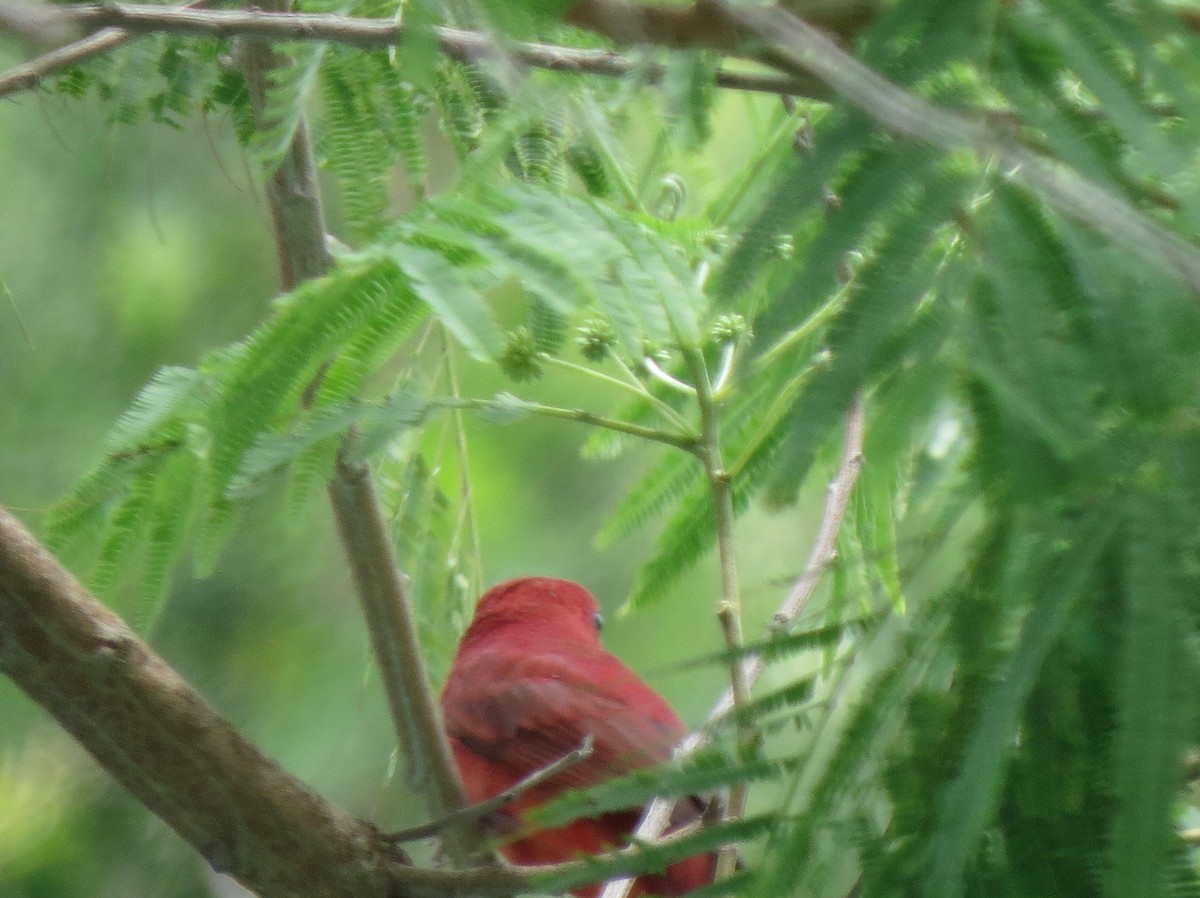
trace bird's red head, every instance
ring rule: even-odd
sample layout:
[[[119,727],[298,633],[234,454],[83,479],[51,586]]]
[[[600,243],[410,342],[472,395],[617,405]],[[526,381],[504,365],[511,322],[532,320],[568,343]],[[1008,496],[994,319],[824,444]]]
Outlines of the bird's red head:
[[[550,630],[558,642],[566,639],[595,643],[598,638],[600,619],[599,606],[589,591],[577,583],[560,579],[544,577],[525,577],[507,581],[492,588],[480,599],[471,624],[463,637],[464,645],[515,625],[524,633]]]

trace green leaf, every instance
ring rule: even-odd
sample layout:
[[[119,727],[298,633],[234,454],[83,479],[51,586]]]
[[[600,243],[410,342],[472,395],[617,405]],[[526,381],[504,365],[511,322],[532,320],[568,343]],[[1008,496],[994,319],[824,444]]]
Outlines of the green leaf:
[[[527,418],[536,407],[536,403],[527,402],[508,392],[502,392],[495,395],[491,400],[476,409],[479,416],[490,423],[503,425]]]
[[[260,493],[266,488],[268,478],[283,471],[287,466],[314,447],[346,432],[347,428],[361,419],[369,409],[362,403],[346,402],[321,408],[306,415],[286,432],[261,434],[245,455],[237,472],[230,480],[225,495],[230,499],[245,499]],[[329,446],[326,451],[333,451],[334,447]]]
[[[1114,793],[1116,800],[1105,894],[1114,898],[1135,894],[1149,898],[1169,895],[1165,871],[1174,842],[1176,803],[1182,780],[1181,756],[1194,735],[1196,665],[1189,642],[1191,631],[1180,604],[1195,596],[1195,577],[1180,576],[1185,553],[1195,572],[1195,553],[1180,537],[1182,520],[1174,492],[1156,495],[1139,490],[1127,498],[1128,532],[1124,559],[1127,612],[1117,683],[1117,735],[1114,756]]]
[[[201,492],[199,487],[202,482],[199,459],[187,450],[174,453],[164,461],[156,476],[155,493],[148,510],[150,521],[134,618],[136,629],[143,634],[151,632],[166,602],[174,568],[187,547]]]
[[[490,310],[480,293],[465,282],[456,269],[440,255],[414,246],[397,248],[394,254],[395,261],[410,278],[413,290],[472,356],[480,360],[487,360],[498,356],[504,347],[504,337]]]
[[[753,208],[753,217],[742,228],[717,278],[714,293],[724,305],[734,305],[739,300],[752,295],[764,272],[768,270],[780,235],[794,235],[802,222],[819,219],[822,198],[835,174],[847,158],[857,154],[868,131],[864,120],[856,114],[845,115],[839,111],[823,119],[815,130],[815,152],[803,158],[789,159],[770,195]],[[789,277],[794,273],[794,266],[786,265]]]
[[[266,94],[266,108],[262,117],[263,121],[271,123],[269,127],[254,131],[253,146],[263,167],[268,171],[274,171],[279,166],[290,147],[295,132],[306,112],[326,54],[331,47],[325,42],[306,42],[277,47],[281,59],[289,60],[288,64],[274,69]]]
[[[407,0],[402,9],[404,29],[403,37],[395,55],[405,80],[420,88],[430,88],[436,83],[441,58],[437,36],[434,27],[444,23],[444,10],[441,4],[432,0]]]
[[[154,498],[156,465],[143,471],[128,484],[123,499],[113,512],[107,524],[104,543],[100,550],[95,571],[89,583],[90,589],[111,602],[116,596],[118,587],[129,585],[126,579],[135,568],[134,558],[144,545],[150,526],[151,517],[149,509]]]
[[[777,822],[771,814],[756,816],[705,826],[692,835],[665,845],[641,845],[636,855],[610,858],[583,857],[584,873],[548,873],[544,876],[538,876],[534,883],[546,893],[560,893],[585,883],[605,881],[623,875],[634,875],[652,871],[661,871],[674,862],[716,849],[723,845],[752,839],[771,829]]]
[[[162,439],[162,431],[172,419],[187,418],[192,414],[197,399],[201,396],[202,380],[198,371],[181,367],[167,366],[159,369],[139,392],[129,407],[121,416],[106,439],[106,449],[111,452],[136,449]]]
[[[668,61],[662,84],[663,100],[672,135],[676,137],[686,149],[695,150],[702,146],[712,135],[711,114],[717,95],[715,76],[720,61],[716,55],[693,50],[674,53]]]
[[[258,328],[235,352],[213,354],[206,362],[219,385],[211,417],[213,446],[210,496],[215,505],[223,502],[228,484],[241,467],[244,455],[260,435],[279,423],[276,416],[290,417],[300,406],[300,398],[325,360],[334,354],[346,341],[359,338],[364,329],[383,321],[401,329],[411,326],[411,317],[395,313],[395,303],[405,306],[411,301],[411,290],[389,255],[376,253],[343,257],[331,275],[307,282],[279,302],[276,316]]]
[[[380,56],[336,48],[321,65],[320,76],[325,113],[321,144],[329,167],[337,176],[346,221],[353,233],[366,239],[376,236],[388,217],[391,171],[394,156],[385,125],[385,116],[390,116],[391,108],[379,95],[382,79]]]
[[[1032,593],[1033,602],[1012,657],[985,698],[957,774],[940,800],[937,828],[929,847],[928,869],[923,892],[932,898],[953,898],[964,893],[964,877],[979,850],[981,838],[996,809],[1005,768],[1014,750],[1020,714],[1045,660],[1094,577],[1096,564],[1115,528],[1115,522],[1103,515],[1081,523],[1072,522],[1069,526],[1072,550],[1057,558],[1044,558],[1046,548],[1031,545],[1029,540],[1015,547],[1011,563],[1019,567],[1017,578],[1006,584],[1008,594]]]
[[[886,222],[886,232],[856,275],[852,299],[829,325],[827,340],[830,364],[814,374],[811,384],[790,410],[791,427],[778,454],[787,462],[775,469],[770,487],[770,500],[781,504],[793,500],[818,448],[845,413],[855,393],[872,380],[890,372],[898,364],[912,364],[940,350],[944,332],[931,286],[946,260],[947,248],[942,239],[944,224],[961,200],[969,180],[952,169],[940,172],[907,197]],[[797,280],[791,291],[802,292],[805,285]],[[781,302],[800,301],[798,296],[788,294]]]
[[[583,817],[595,817],[605,813],[643,806],[656,796],[678,796],[701,795],[735,784],[766,781],[781,778],[795,763],[790,761],[742,761],[710,748],[680,765],[664,764],[626,774],[585,790],[570,790],[527,813],[525,820],[532,828],[557,827]]]

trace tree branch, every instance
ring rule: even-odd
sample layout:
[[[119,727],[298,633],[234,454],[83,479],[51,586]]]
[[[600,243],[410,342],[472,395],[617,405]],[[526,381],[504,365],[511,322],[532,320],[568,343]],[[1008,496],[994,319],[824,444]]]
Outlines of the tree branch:
[[[860,393],[855,397],[847,414],[843,447],[836,476],[827,489],[825,506],[817,535],[803,571],[780,608],[772,618],[771,629],[777,631],[784,629],[796,620],[805,607],[827,569],[837,557],[836,543],[847,508],[864,461],[862,452],[865,424],[865,401]],[[756,680],[763,667],[762,658],[755,658],[752,669]]]
[[[263,896],[390,896],[404,874],[404,855],[387,849],[375,829],[329,804],[249,743],[114,613],[90,595],[10,513],[0,507],[0,670],[54,717],[121,784],[203,855],[215,869],[227,873]]]
[[[116,48],[136,36],[122,29],[113,27],[103,29],[78,40],[50,50],[0,76],[0,98],[38,87],[45,78]],[[206,6],[209,0],[193,0],[183,5],[184,10]],[[54,7],[54,16],[58,22],[63,23],[67,21]]]
[[[467,801],[434,700],[419,641],[409,596],[367,467],[348,462],[345,455],[353,435],[348,432],[327,490],[347,554],[400,747],[406,759],[409,786],[422,796],[431,817],[440,818],[464,807]],[[294,289],[302,281],[325,274],[331,261],[325,246],[325,227],[318,180],[305,124],[302,118],[280,165],[268,180],[268,192],[284,290]],[[244,65],[259,128],[271,127],[265,120],[267,75],[279,62],[268,45],[255,40],[247,45]],[[491,862],[481,833],[468,822],[443,831],[443,844],[455,866],[464,867],[478,857]]]
[[[757,47],[750,55],[775,69],[792,74],[808,73],[826,83],[840,98],[859,108],[892,134],[949,150],[968,148],[984,163],[996,167],[1008,178],[1022,183],[1051,207],[1103,235],[1115,245],[1129,248],[1200,295],[1200,249],[1144,214],[1121,197],[1109,191],[1055,159],[1024,146],[983,120],[974,120],[928,102],[889,81],[839,47],[829,36],[778,7],[721,6],[732,30],[741,30]]]
[[[656,7],[623,0],[580,0],[566,13],[565,20],[605,36],[621,45],[650,45],[712,50],[763,64],[787,77],[805,82],[780,92],[813,95],[807,84],[814,78],[840,98],[861,109],[891,133],[949,150],[965,148],[1028,188],[1057,211],[1090,227],[1117,245],[1126,246],[1200,294],[1200,249],[1144,214],[1123,199],[1051,157],[1026,147],[980,118],[975,120],[928,102],[890,82],[843,50],[829,35],[779,6],[747,6],[715,0],[699,0],[688,6]],[[66,19],[92,27],[118,26],[128,31],[170,31],[218,36],[251,35],[266,39],[337,40],[365,47],[391,45],[401,40],[403,31],[390,21],[223,11],[173,10],[156,7],[112,4],[56,7]],[[441,29],[437,34],[443,52],[453,55],[455,50],[474,56],[495,51],[489,40],[473,33]],[[595,63],[599,74],[614,56],[603,51],[589,64],[579,50],[542,55],[531,50],[531,59],[573,61],[561,67],[581,71]],[[0,78],[0,90],[13,79],[28,85],[30,74]],[[615,63],[621,74],[626,63]]]
[[[51,51],[0,76],[0,97],[37,87],[46,77],[115,47],[136,36],[164,32],[221,38],[256,37],[264,40],[325,41],[368,49],[401,44],[407,31],[392,18],[372,19],[326,14],[309,14],[232,10],[195,11],[195,3],[179,9],[131,4],[55,6],[55,13],[62,21],[84,28],[105,29],[79,41]],[[645,64],[609,50],[575,48],[532,42],[498,43],[492,36],[467,30],[442,27],[433,30],[441,53],[467,63],[498,56],[510,56],[536,69],[622,78],[636,71],[651,83],[661,83],[666,68],[658,64]],[[726,89],[825,99],[831,96],[821,83],[810,77],[781,76],[771,73],[722,69],[715,74],[715,84]]]

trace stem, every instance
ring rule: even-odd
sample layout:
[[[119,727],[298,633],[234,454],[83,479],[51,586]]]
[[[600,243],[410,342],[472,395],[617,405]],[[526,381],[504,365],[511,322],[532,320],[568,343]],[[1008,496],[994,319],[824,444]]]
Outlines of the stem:
[[[835,292],[833,296],[798,326],[790,330],[777,340],[775,344],[761,354],[755,361],[756,367],[769,368],[778,357],[809,337],[820,327],[829,321],[840,312],[853,294],[848,284]]]
[[[801,611],[825,572],[836,556],[836,541],[863,462],[862,452],[865,420],[862,395],[856,397],[847,413],[842,452],[838,469],[828,489],[825,506],[816,537],[803,572],[772,620],[771,631],[788,626]],[[692,755],[709,741],[712,725],[734,710],[734,695],[731,687],[717,701],[703,725],[682,741],[672,754],[677,761]],[[656,798],[646,809],[632,839],[636,840],[654,840],[668,826],[675,799]],[[744,674],[748,687],[752,687],[766,667],[762,655],[752,654],[743,659]],[[632,879],[618,879],[607,883],[599,898],[627,898]]]
[[[547,355],[539,358],[545,363],[554,365],[592,378],[643,398],[649,395],[644,386],[635,379],[630,383],[590,368],[553,355]]]
[[[724,466],[721,449],[719,412],[702,354],[697,348],[684,349],[684,357],[692,372],[702,427],[700,454],[709,483],[713,501],[722,591],[718,617],[727,648],[733,657],[730,663],[730,680],[735,711],[744,707],[750,702],[750,687],[741,653],[744,642],[742,631],[740,593],[736,565],[735,538],[735,516],[730,475]],[[727,820],[737,820],[744,815],[748,794],[746,783],[731,787],[725,814]],[[740,750],[747,755],[758,746],[762,738],[748,720],[739,715],[738,738]],[[716,875],[718,881],[728,877],[735,870],[737,858],[734,846],[724,846],[719,853]]]
[[[480,536],[474,512],[473,491],[471,483],[467,441],[461,408],[453,408],[451,412],[457,462],[459,471],[460,515],[456,523],[454,539],[456,543],[463,528],[467,529],[467,537],[474,575],[477,579],[482,577],[482,552]],[[460,398],[460,388],[452,349],[444,327],[440,328],[443,354],[450,392],[456,399]]]
[[[732,374],[736,350],[736,342],[730,341],[722,345],[720,367],[712,387],[713,395],[719,399],[723,392]]]
[[[650,180],[658,169],[668,145],[669,129],[663,128],[659,132],[654,144],[645,162],[643,171],[637,187],[639,195],[643,195],[648,188]]]
[[[644,212],[639,189],[633,184],[620,160],[615,154],[604,130],[594,120],[594,104],[586,104],[585,115],[589,124],[600,137],[593,141],[593,145],[605,161],[609,173],[631,209],[640,212]]]
[[[864,461],[862,451],[865,426],[865,400],[860,392],[855,396],[847,413],[845,437],[837,475],[828,487],[821,525],[802,574],[796,581],[783,604],[773,617],[771,625],[773,630],[785,629],[803,611],[825,571],[837,557],[836,546],[837,536]],[[763,663],[759,659],[756,663],[760,671]]]
[[[741,175],[726,194],[720,201],[720,206],[713,214],[711,225],[714,229],[723,227],[732,215],[753,184],[759,183],[762,176],[762,167],[775,154],[782,143],[793,140],[799,123],[803,120],[804,112],[798,111],[786,116],[773,135],[761,144],[754,156],[742,170]]]

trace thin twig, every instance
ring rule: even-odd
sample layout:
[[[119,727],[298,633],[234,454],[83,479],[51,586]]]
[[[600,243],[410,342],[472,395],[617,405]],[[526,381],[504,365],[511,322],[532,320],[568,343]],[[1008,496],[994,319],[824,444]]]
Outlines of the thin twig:
[[[679,434],[600,415],[583,409],[574,409],[551,406],[539,403],[521,401],[520,410],[539,416],[575,422],[627,434],[641,439],[671,446],[693,454],[697,452],[699,441],[694,435]],[[495,400],[462,399],[454,404],[459,407],[482,410],[495,409]]]
[[[613,362],[623,375],[623,379],[609,376],[593,368],[577,364],[555,356],[546,356],[543,361],[614,386],[644,400],[666,420],[674,424],[682,434],[693,440],[698,440],[699,436],[691,422],[664,401],[655,396],[637,376],[616,350],[610,346],[606,358]]]
[[[138,36],[120,28],[109,27],[72,42],[48,51],[21,65],[15,67],[0,77],[0,98],[36,88],[48,77],[113,49]],[[211,0],[194,0],[182,5],[182,9],[195,9],[206,5]]]
[[[421,649],[404,578],[397,565],[394,551],[370,475],[364,464],[352,464],[341,457],[328,489],[341,537],[348,556],[389,705],[406,762],[406,778],[411,788],[423,796],[433,816],[448,816],[467,805],[461,783],[452,765],[448,740],[438,716],[427,672],[421,661]],[[443,831],[444,842],[458,865],[466,867],[482,837],[460,822]]]
[[[476,588],[481,586],[483,564],[481,539],[475,511],[475,500],[472,482],[466,430],[461,409],[451,409],[451,426],[453,431],[459,486],[458,509],[450,547],[451,557],[461,557],[463,553],[460,542],[464,529],[466,533],[467,551],[473,577],[472,583]],[[450,337],[444,325],[437,328],[441,341],[441,356],[447,376],[448,386],[452,396],[459,398],[461,394],[457,370],[450,344]]]
[[[594,737],[589,733],[577,748],[546,766],[532,772],[509,788],[487,800],[456,810],[436,820],[414,827],[384,835],[385,839],[396,844],[428,838],[439,835],[448,828],[457,826],[466,821],[479,821],[509,806],[526,793],[567,769],[589,758],[593,752]]]
[[[772,621],[772,632],[790,623],[803,608],[823,574],[836,556],[836,540],[863,463],[862,451],[865,425],[864,401],[861,395],[855,397],[847,414],[842,452],[837,472],[828,489],[825,507],[814,544],[803,571]],[[706,723],[681,742],[673,754],[676,759],[688,758],[708,741],[713,723],[726,717],[734,707],[734,692],[730,689],[725,692],[709,714]],[[653,840],[666,829],[675,801],[657,797],[647,808],[633,836],[635,840]],[[765,668],[765,662],[761,655],[752,654],[742,660],[746,682],[751,688]],[[626,898],[633,879],[612,879],[605,887],[599,898]]]
[[[0,97],[36,87],[48,76],[115,47],[134,36],[160,32],[168,32],[226,38],[245,36],[267,40],[326,41],[364,48],[395,46],[403,41],[406,29],[392,18],[367,19],[329,14],[310,14],[231,10],[218,10],[182,15],[180,10],[138,4],[58,5],[54,10],[61,21],[89,28],[107,29],[71,45],[53,50],[0,77]],[[653,85],[662,82],[666,67],[656,63],[645,63],[609,50],[567,47],[534,42],[499,42],[490,35],[443,26],[434,30],[441,53],[465,63],[497,56],[510,56],[534,68],[576,74],[622,77],[635,73]],[[828,100],[829,92],[813,78],[782,77],[772,73],[721,69],[714,76],[715,85],[727,89]]]
[[[736,355],[736,342],[731,340],[722,345],[720,366],[713,383],[712,392],[715,397],[720,397],[728,384],[734,367],[733,362]]]
[[[783,604],[772,618],[771,629],[777,631],[790,625],[802,612],[824,573],[836,558],[836,542],[851,496],[863,463],[862,449],[865,425],[864,397],[860,394],[854,398],[847,416],[845,437],[837,475],[827,488],[826,501],[820,528],[802,574],[796,581]]]

